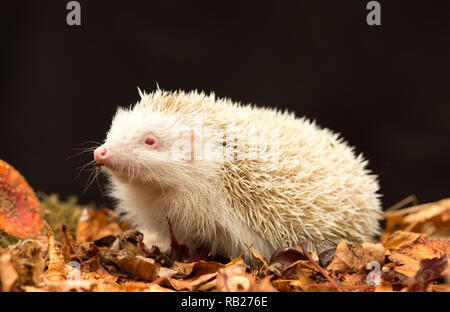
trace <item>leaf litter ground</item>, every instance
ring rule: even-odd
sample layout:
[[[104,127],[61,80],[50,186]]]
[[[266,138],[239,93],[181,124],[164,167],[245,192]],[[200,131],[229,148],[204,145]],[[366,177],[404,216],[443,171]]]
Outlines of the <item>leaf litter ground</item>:
[[[385,212],[385,228],[377,242],[365,242],[361,243],[342,241],[337,244],[325,241],[321,246],[315,246],[318,254],[309,252],[306,244],[281,248],[274,252],[271,259],[266,259],[249,244],[242,251],[242,255],[234,259],[214,259],[206,252],[191,256],[190,250],[171,233],[171,252],[163,253],[155,246],[145,246],[142,235],[138,230],[121,221],[112,209],[78,205],[75,197],[62,202],[57,195],[40,195],[39,201],[21,175],[5,163],[0,162],[0,290],[6,291],[46,292],[50,291],[65,292],[69,291],[114,292],[234,291],[271,292],[275,291],[292,292],[407,292],[415,291],[446,292],[450,291],[449,257],[450,253],[450,199],[406,208],[397,206]],[[251,262],[246,264],[243,255],[247,253]],[[167,225],[171,231],[170,219]]]

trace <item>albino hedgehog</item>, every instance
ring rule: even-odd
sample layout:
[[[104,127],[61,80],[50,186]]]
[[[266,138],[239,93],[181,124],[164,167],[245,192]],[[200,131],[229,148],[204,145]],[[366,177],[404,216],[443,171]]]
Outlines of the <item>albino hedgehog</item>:
[[[377,178],[366,169],[367,162],[361,155],[356,156],[353,149],[339,135],[320,127],[304,118],[296,118],[293,113],[238,103],[197,92],[167,92],[159,89],[151,94],[140,93],[142,99],[131,109],[118,108],[104,144],[94,151],[94,160],[106,171],[110,181],[110,195],[118,201],[118,209],[144,233],[144,241],[148,246],[156,245],[165,252],[171,247],[167,217],[171,222],[175,237],[194,251],[205,248],[215,255],[236,257],[246,249],[245,244],[251,245],[269,258],[277,248],[295,245],[307,241],[310,249],[315,250],[324,240],[369,241],[379,232],[380,205]]]

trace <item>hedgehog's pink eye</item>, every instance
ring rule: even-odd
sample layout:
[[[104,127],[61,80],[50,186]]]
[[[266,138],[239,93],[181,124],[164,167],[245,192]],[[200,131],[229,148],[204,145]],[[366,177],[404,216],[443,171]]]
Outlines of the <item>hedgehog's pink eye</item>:
[[[145,144],[149,145],[150,146],[154,146],[156,142],[154,138],[147,138],[145,142]]]

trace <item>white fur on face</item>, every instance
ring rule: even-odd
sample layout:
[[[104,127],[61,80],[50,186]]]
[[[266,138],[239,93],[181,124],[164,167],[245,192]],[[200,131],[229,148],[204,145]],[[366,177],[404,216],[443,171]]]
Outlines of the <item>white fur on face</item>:
[[[171,146],[176,138],[172,137],[170,130],[176,125],[176,121],[168,115],[149,112],[141,110],[130,110],[119,108],[113,120],[111,128],[107,135],[104,145],[111,153],[111,160],[115,168],[107,172],[118,178],[124,179],[131,183],[136,182],[143,183],[162,179],[169,166],[175,165],[170,159]],[[148,137],[156,139],[156,147],[149,146],[145,143]]]

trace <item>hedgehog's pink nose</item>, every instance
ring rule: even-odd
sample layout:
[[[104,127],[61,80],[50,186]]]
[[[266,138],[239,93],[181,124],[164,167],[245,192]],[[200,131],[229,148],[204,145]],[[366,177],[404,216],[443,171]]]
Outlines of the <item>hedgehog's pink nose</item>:
[[[94,154],[94,158],[98,163],[102,163],[107,160],[110,156],[110,154],[109,150],[103,145],[95,149]]]

